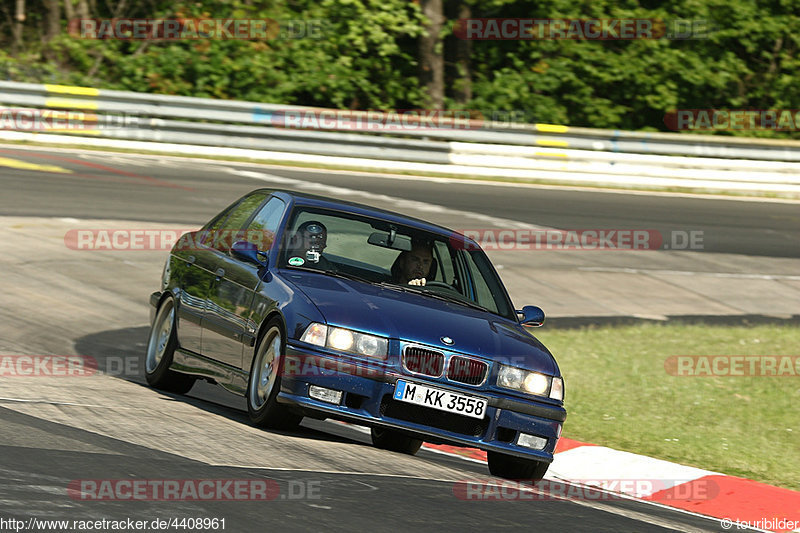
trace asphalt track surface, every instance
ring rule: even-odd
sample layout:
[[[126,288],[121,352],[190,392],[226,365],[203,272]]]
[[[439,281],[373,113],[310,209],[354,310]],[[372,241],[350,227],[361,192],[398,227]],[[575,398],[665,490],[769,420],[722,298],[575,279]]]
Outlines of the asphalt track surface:
[[[534,530],[539,531],[721,531],[719,522],[636,501],[464,501],[454,496],[454,481],[490,478],[486,466],[424,450],[412,458],[371,448],[367,436],[354,428],[321,421],[306,421],[299,430],[285,433],[256,430],[248,425],[242,400],[207,384],[199,384],[186,396],[163,395],[146,387],[140,370],[61,382],[47,378],[15,378],[0,383],[0,518],[28,520],[32,517],[70,520],[193,517],[226,518],[226,531],[406,531]],[[744,202],[501,187],[422,181],[415,182],[269,168],[269,174],[443,205],[553,227],[671,228],[702,229],[715,235],[714,245],[720,252],[797,257],[800,216],[796,204]],[[146,297],[156,283],[161,259],[146,259],[149,268],[142,272],[137,259],[94,268],[89,257],[60,264],[57,249],[34,242],[15,251],[17,259],[4,274],[3,293],[9,294],[0,324],[1,353],[78,354],[97,359],[101,370],[123,359],[141,370],[146,336]],[[0,157],[71,169],[71,174],[43,170],[0,168],[1,216],[95,218],[199,225],[242,194],[264,184],[199,161],[175,162],[122,156],[79,156],[63,152],[0,147]],[[292,486],[318,487],[318,498],[278,498],[269,502],[203,502],[79,501],[68,496],[66,486],[76,479],[254,479],[272,479],[288,497]],[[117,287],[121,305],[114,294],[95,295],[92,286]],[[253,167],[224,165],[248,172]],[[48,285],[48,268],[55,274]]]
[[[711,198],[618,193],[511,186],[487,187],[481,184],[453,183],[446,180],[420,181],[388,179],[365,175],[298,170],[268,169],[269,174],[419,201],[561,229],[653,229],[666,233],[675,230],[704,232],[704,252],[795,258],[800,257],[800,203],[752,202]],[[3,172],[3,200],[0,204],[0,215],[29,215],[196,223],[205,221],[242,194],[259,186],[280,188],[280,183],[259,182],[250,178],[225,172],[223,168],[254,168],[234,164],[212,165],[191,161],[183,163],[156,158],[137,159],[127,155],[77,157],[66,152],[30,151],[0,146],[0,157],[12,157],[33,163],[59,165],[74,170],[74,174],[38,173],[33,180],[30,172]]]

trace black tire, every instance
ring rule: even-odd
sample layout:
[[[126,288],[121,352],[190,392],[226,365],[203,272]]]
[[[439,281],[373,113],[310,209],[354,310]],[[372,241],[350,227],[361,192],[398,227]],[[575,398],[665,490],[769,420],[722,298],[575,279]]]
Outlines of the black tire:
[[[173,298],[169,297],[161,303],[151,328],[145,359],[145,377],[149,385],[160,390],[181,394],[187,393],[194,385],[196,378],[191,376],[170,370],[177,344],[177,340],[175,328],[175,306]]]
[[[546,473],[549,467],[549,463],[527,459],[523,459],[507,455],[498,452],[488,451],[487,456],[489,469],[492,475],[512,480],[536,482],[541,480]]]
[[[290,412],[287,407],[278,403],[276,398],[280,390],[281,377],[285,360],[285,343],[283,329],[280,320],[276,318],[270,321],[266,326],[256,346],[255,353],[248,379],[248,387],[246,397],[249,417],[252,423],[257,426],[281,429],[290,429],[296,427],[302,420],[303,416]]]
[[[419,450],[423,442],[422,440],[411,437],[394,430],[382,428],[371,428],[371,436],[373,445],[378,448],[410,455],[415,455]]]

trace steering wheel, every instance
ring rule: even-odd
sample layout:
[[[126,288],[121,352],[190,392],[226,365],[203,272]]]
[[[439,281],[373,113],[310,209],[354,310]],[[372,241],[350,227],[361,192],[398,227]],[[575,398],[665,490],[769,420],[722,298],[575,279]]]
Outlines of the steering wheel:
[[[426,281],[425,287],[439,287],[449,289],[449,290],[456,291],[456,289],[450,285],[445,282],[437,281]]]

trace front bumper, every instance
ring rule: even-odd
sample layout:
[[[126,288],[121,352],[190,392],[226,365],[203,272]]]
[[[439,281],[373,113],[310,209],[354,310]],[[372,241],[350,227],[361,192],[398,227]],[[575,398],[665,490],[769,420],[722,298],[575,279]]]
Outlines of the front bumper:
[[[363,425],[388,427],[411,434],[429,442],[455,444],[551,463],[566,413],[563,407],[540,402],[520,400],[488,390],[473,390],[426,380],[420,376],[408,375],[395,369],[370,367],[355,361],[344,363],[342,358],[300,346],[288,344],[285,365],[278,401],[293,406],[308,414],[318,414]],[[488,400],[486,416],[481,420],[397,401],[392,399],[396,382],[399,378],[473,396],[479,396]],[[310,385],[316,385],[344,392],[342,400],[337,406],[308,397]],[[515,444],[520,432],[547,438],[547,444],[540,451]]]

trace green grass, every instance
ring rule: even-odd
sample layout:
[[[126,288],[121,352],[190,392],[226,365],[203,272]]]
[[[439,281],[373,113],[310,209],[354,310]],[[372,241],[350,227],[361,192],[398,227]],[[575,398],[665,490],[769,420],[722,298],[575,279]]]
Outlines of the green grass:
[[[669,375],[665,369],[665,359],[674,355],[800,355],[800,327],[770,325],[741,327],[670,324],[645,324],[632,326],[585,328],[576,330],[540,329],[535,334],[555,355],[565,379],[568,416],[562,433],[565,437],[759,481],[800,491],[800,376],[778,377],[686,377]]]

